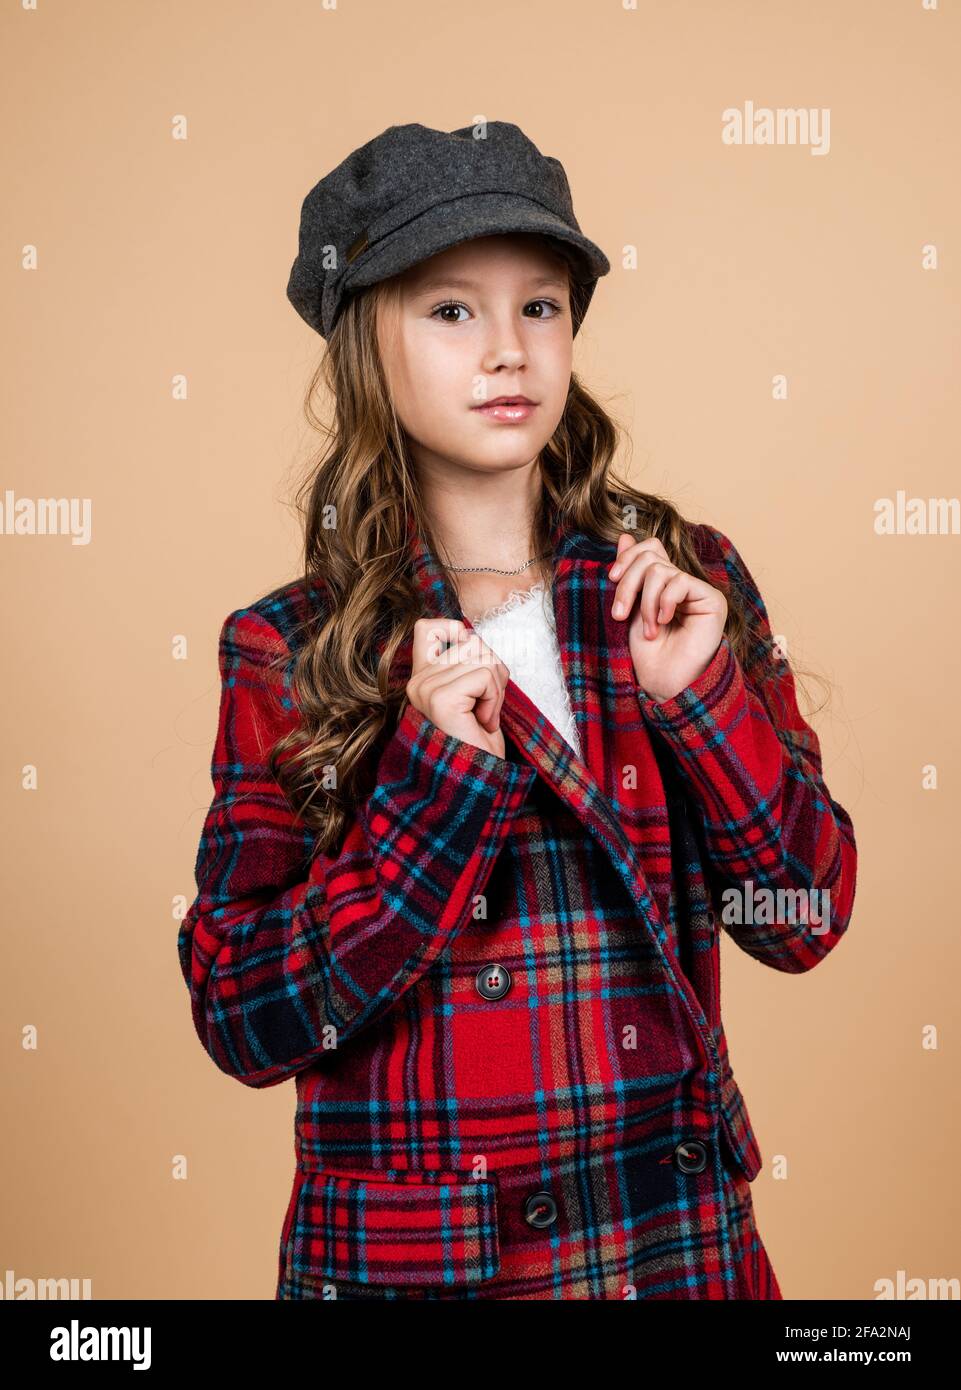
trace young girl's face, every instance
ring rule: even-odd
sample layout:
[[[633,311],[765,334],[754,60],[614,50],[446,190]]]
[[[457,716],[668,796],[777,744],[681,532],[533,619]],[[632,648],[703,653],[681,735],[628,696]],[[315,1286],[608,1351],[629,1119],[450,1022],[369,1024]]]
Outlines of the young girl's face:
[[[409,438],[415,461],[424,468],[444,465],[491,472],[531,464],[552,435],[563,413],[571,377],[573,336],[566,264],[531,237],[500,235],[476,239],[451,247],[399,276],[399,299],[381,304],[378,319],[378,342],[395,410]],[[501,396],[526,398],[534,404],[520,412],[479,408]]]

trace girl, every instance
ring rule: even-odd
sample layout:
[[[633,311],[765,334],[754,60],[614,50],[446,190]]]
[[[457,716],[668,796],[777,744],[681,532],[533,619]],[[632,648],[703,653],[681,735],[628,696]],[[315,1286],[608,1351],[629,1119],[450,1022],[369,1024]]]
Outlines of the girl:
[[[790,973],[810,969],[836,945],[851,919],[857,858],[851,820],[825,788],[818,739],[799,713],[792,670],[774,643],[764,603],[745,564],[725,534],[614,478],[615,426],[572,372],[572,343],[606,260],[575,224],[563,172],[512,125],[490,124],[482,135],[395,126],[351,156],[307,197],[289,296],[329,343],[324,365],[336,419],[307,489],[304,577],[228,615],[220,635],[221,708],[211,771],[215,791],[195,862],[198,894],[180,928],[179,951],[199,1038],[218,1067],[253,1088],[296,1079],[296,1168],[280,1236],[277,1299],[780,1299],[781,1291],[756,1227],[750,1189],[762,1158],[730,1061],[720,1014],[718,927],[763,964]]]

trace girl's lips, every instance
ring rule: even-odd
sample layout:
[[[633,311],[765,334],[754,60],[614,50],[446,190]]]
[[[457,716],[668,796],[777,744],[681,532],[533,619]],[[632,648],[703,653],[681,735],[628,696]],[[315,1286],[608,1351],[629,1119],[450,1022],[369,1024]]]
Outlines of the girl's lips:
[[[528,419],[537,407],[532,403],[495,403],[472,407],[475,411],[491,419],[509,423],[515,423],[522,422]]]

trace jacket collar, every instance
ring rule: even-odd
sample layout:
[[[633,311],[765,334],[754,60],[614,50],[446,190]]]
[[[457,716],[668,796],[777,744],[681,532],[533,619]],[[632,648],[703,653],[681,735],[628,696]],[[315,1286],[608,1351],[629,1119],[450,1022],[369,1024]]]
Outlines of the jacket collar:
[[[582,753],[579,758],[565,738],[511,678],[507,683],[499,720],[521,759],[533,768],[596,840],[637,905],[639,924],[651,942],[688,1013],[709,1067],[719,1066],[710,1029],[701,1006],[679,963],[674,924],[665,925],[665,905],[649,888],[643,865],[663,857],[667,799],[660,765],[640,707],[624,623],[610,616],[615,586],[607,574],[616,554],[616,543],[558,525],[553,530],[553,607],[560,657]],[[411,519],[408,528],[409,552],[414,576],[424,601],[424,615],[456,618],[472,630],[455,590]],[[412,638],[396,654],[406,681],[411,671]],[[634,781],[625,789],[625,769],[634,769]]]

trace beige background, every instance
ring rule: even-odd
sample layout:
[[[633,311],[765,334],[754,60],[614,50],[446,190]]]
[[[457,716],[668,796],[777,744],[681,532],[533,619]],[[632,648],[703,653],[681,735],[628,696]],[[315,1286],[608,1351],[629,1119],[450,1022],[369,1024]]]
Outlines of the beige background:
[[[0,493],[92,498],[92,543],[75,547],[66,536],[1,536],[5,601],[3,1060],[5,1128],[0,1275],[91,1277],[94,1297],[273,1297],[280,1227],[293,1175],[293,1083],[258,1093],[219,1073],[194,1036],[176,954],[175,897],[193,897],[193,863],[206,806],[218,694],[215,641],[224,616],[296,574],[299,538],[288,500],[309,444],[301,393],[322,345],[284,299],[302,197],[321,174],[387,125],[415,121],[450,130],[481,117],[514,121],[569,170],[579,222],[612,259],[576,345],[577,369],[632,432],[631,479],[726,531],[746,559],[795,658],[834,682],[832,703],[816,718],[830,791],[852,814],[861,856],[850,934],[814,972],[795,977],[764,968],[724,939],[724,1012],[733,1060],[766,1160],[754,1187],[759,1223],[786,1298],[871,1298],[877,1278],[961,1276],[958,1248],[958,837],[959,536],[875,536],[874,501],[895,495],[952,496],[959,476],[959,7],[892,0],[654,4],[357,0],[327,11],[318,0],[266,4],[221,0],[39,0],[36,10],[5,5],[0,26],[4,54],[4,462]],[[721,144],[721,111],[744,103],[831,109],[831,151]],[[921,790],[922,765],[937,764],[938,790]],[[771,399],[775,374],[788,375],[789,400]],[[38,790],[20,789],[25,765],[38,766]],[[923,246],[938,247],[939,269],[922,269]],[[924,1025],[938,1027],[938,1050],[922,1049]],[[175,635],[187,636],[189,659],[172,659]],[[623,246],[637,246],[638,269],[622,268]],[[38,269],[21,268],[26,246],[37,246]],[[186,116],[188,139],[171,139],[175,117]],[[173,1179],[175,1156],[187,1156],[187,1181]],[[772,1177],[775,1156],[788,1157],[788,1178]],[[180,372],[190,397],[171,397]]]

